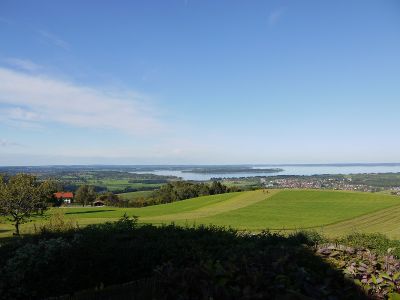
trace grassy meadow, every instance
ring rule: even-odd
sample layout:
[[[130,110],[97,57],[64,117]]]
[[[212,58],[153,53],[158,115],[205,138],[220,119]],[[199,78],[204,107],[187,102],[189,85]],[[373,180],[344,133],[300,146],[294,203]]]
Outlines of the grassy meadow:
[[[266,229],[281,231],[290,231],[304,229],[314,229],[330,236],[338,236],[356,231],[361,232],[378,232],[386,234],[393,238],[400,238],[400,197],[375,193],[311,190],[259,190],[247,192],[241,192],[201,197],[172,203],[140,208],[121,208],[107,207],[95,208],[91,207],[67,208],[58,208],[47,211],[45,217],[37,218],[31,223],[25,224],[22,229],[26,232],[46,221],[49,216],[56,211],[62,210],[66,217],[83,226],[89,224],[99,223],[118,219],[125,213],[131,216],[138,216],[141,223],[166,224],[173,222],[177,224],[187,225],[211,224],[221,226],[229,226],[243,230],[260,231]],[[12,225],[2,222],[0,226],[0,236],[6,236],[12,234]]]
[[[153,191],[139,191],[135,192],[131,192],[123,193],[118,194],[118,196],[125,200],[135,200],[140,198],[144,198],[149,196],[151,195]]]
[[[155,189],[159,188],[162,184],[158,183],[139,183],[141,182],[133,183],[128,180],[130,179],[106,179],[102,180],[88,180],[87,183],[90,184],[94,185],[103,186],[107,188],[108,190],[113,192],[116,191],[122,190],[127,188],[138,189]]]

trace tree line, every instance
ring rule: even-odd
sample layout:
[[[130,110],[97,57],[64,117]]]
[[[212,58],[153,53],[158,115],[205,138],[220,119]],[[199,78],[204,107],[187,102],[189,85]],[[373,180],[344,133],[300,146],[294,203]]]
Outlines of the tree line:
[[[218,181],[214,181],[210,184],[204,183],[196,183],[184,181],[174,181],[166,184],[160,187],[160,189],[154,191],[149,197],[142,198],[129,203],[129,206],[138,207],[161,204],[170,203],[187,199],[203,196],[220,194],[232,192],[237,192],[241,190],[236,187],[229,187],[225,185]]]
[[[139,198],[132,201],[127,200],[120,197],[116,194],[111,192],[97,193],[94,187],[89,185],[81,185],[75,192],[74,202],[82,204],[83,206],[92,204],[96,200],[102,200],[107,206],[126,207],[141,207],[169,203],[202,196],[220,194],[240,191],[240,189],[236,187],[229,187],[218,181],[214,181],[210,184],[202,183],[197,183],[182,181],[173,181],[161,186],[159,189],[153,191],[150,196]]]
[[[83,185],[78,188],[75,194],[74,201],[83,205],[91,205],[96,200],[102,200],[107,206],[126,207],[141,207],[169,203],[202,196],[220,194],[240,191],[240,189],[236,187],[229,187],[218,181],[214,181],[210,184],[204,183],[197,183],[182,181],[173,181],[161,186],[159,189],[153,191],[150,196],[138,198],[133,201],[126,200],[111,192],[108,192],[97,194],[93,186]]]

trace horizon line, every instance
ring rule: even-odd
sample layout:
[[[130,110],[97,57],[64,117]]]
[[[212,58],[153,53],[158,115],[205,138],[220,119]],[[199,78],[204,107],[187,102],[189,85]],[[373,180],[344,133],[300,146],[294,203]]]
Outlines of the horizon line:
[[[148,167],[161,166],[173,167],[200,166],[366,166],[364,165],[373,166],[379,166],[400,165],[400,162],[357,162],[347,163],[340,162],[336,163],[250,163],[228,164],[163,164],[69,164],[29,165],[0,165],[0,168],[7,168],[30,167],[143,167],[150,166]]]

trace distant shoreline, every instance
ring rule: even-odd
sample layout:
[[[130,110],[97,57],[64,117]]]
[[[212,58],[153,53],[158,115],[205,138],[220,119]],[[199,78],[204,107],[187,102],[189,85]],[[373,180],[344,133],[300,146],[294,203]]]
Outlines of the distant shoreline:
[[[284,170],[280,168],[266,168],[264,169],[260,168],[254,169],[256,168],[243,168],[225,167],[211,168],[213,167],[209,168],[195,168],[188,170],[184,170],[180,171],[183,173],[204,174],[219,174],[223,173],[227,174],[244,173],[276,173],[283,172]]]
[[[341,167],[364,166],[368,167],[391,166],[400,166],[400,162],[393,162],[389,163],[291,163],[271,163],[267,164],[263,163],[245,164],[65,164],[33,165],[0,165],[0,169],[5,168],[108,168],[124,168],[147,169],[155,170],[159,168],[171,169],[180,168],[178,169],[194,168],[221,167],[225,168],[230,167],[239,167],[244,168],[259,167],[272,168],[292,166],[293,167]]]

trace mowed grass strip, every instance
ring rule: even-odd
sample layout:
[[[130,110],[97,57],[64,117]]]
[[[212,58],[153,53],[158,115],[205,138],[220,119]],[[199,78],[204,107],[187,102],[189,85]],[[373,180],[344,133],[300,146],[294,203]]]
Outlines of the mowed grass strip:
[[[337,237],[345,234],[349,234],[354,232],[375,233],[382,233],[386,235],[391,238],[400,238],[400,205],[384,209],[368,214],[348,220],[324,227],[321,230],[325,235]]]
[[[120,197],[125,200],[134,200],[136,199],[150,196],[153,192],[154,191],[139,191],[135,192],[132,192],[116,194]]]
[[[357,217],[387,208],[395,206],[400,204],[400,198],[392,196],[368,193],[345,192],[341,191],[284,190],[263,201],[261,201],[243,208],[209,217],[195,220],[197,224],[201,223],[235,227],[236,228],[256,231],[265,229],[278,230],[288,230],[309,228],[313,228],[335,223]]]
[[[239,194],[232,198],[227,201],[216,203],[194,210],[187,212],[183,212],[172,214],[170,214],[154,217],[143,218],[143,221],[167,221],[190,220],[195,220],[206,217],[213,216],[239,209],[256,203],[264,200],[270,197],[279,192],[278,190],[265,192],[262,190],[258,190],[256,191],[252,191]]]

